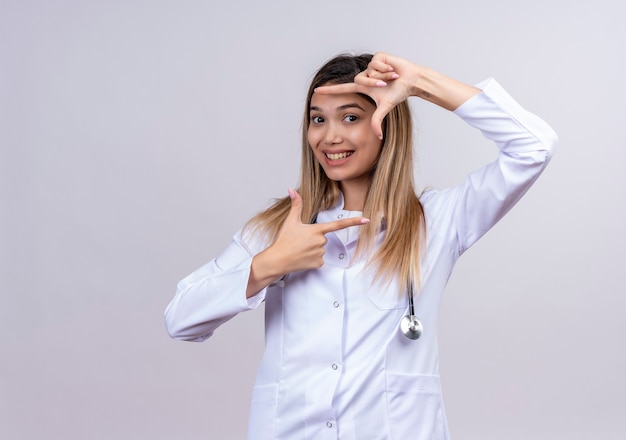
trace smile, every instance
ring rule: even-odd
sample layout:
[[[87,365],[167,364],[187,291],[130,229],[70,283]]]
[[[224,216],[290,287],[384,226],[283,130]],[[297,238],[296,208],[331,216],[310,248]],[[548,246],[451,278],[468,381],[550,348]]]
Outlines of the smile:
[[[337,160],[344,159],[350,156],[355,152],[351,151],[350,152],[332,153],[325,153],[326,157],[331,160]]]

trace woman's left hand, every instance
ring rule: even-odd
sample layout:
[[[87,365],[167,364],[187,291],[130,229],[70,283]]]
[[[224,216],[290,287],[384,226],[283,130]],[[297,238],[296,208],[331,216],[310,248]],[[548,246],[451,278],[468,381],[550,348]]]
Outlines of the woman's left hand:
[[[379,52],[374,55],[367,68],[356,76],[353,83],[340,84],[315,88],[315,93],[326,94],[361,93],[370,96],[375,102],[377,107],[371,119],[372,128],[379,138],[383,139],[382,122],[386,115],[397,105],[416,93],[414,86],[419,72],[419,66],[399,57]]]
[[[443,75],[429,68],[419,65],[400,57],[379,52],[373,56],[367,68],[356,76],[353,83],[340,84],[315,88],[315,93],[326,94],[359,93],[367,95],[375,101],[377,108],[371,119],[372,128],[379,138],[383,139],[382,122],[386,115],[397,105],[411,96],[418,96],[449,110],[453,110],[480,91],[473,87]]]

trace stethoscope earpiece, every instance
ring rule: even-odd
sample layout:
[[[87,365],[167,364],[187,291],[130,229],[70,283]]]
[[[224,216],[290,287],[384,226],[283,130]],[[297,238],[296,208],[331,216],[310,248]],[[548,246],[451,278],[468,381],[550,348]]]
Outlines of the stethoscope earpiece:
[[[411,281],[408,289],[409,307],[409,314],[403,317],[400,323],[400,328],[402,332],[406,337],[410,339],[415,340],[420,338],[423,332],[423,327],[421,321],[415,316],[413,296],[413,284]]]

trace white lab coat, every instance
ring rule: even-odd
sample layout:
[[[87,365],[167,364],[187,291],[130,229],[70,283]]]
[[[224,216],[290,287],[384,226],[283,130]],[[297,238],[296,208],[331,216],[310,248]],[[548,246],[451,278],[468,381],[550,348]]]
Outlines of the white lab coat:
[[[364,261],[354,259],[358,226],[327,235],[325,263],[320,269],[293,273],[249,299],[245,295],[252,257],[268,244],[238,232],[225,252],[181,281],[175,297],[166,310],[166,324],[171,337],[199,342],[209,337],[217,327],[238,313],[255,308],[265,301],[266,346],[254,387],[249,426],[249,439],[341,439],[345,440],[393,439],[441,440],[449,438],[442,397],[438,366],[437,321],[442,292],[458,257],[499,220],[523,195],[545,167],[556,143],[556,135],[545,122],[525,110],[503,90],[495,80],[490,79],[478,85],[483,91],[459,107],[455,113],[496,143],[499,153],[497,160],[470,174],[462,185],[442,191],[428,190],[420,197],[425,209],[427,229],[421,288],[415,299],[415,309],[423,324],[424,334],[419,340],[409,340],[399,331],[399,322],[408,310],[407,294],[395,284],[387,287],[374,283],[372,271],[364,269]],[[321,223],[361,213],[344,211],[342,199],[333,209],[319,213],[317,222]]]

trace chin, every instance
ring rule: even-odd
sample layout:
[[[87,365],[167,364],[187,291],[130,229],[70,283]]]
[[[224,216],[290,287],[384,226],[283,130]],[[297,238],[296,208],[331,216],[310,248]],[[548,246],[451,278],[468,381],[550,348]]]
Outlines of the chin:
[[[327,177],[329,179],[338,183],[349,178],[349,177],[343,174],[337,173],[329,173],[325,172],[325,174]]]

